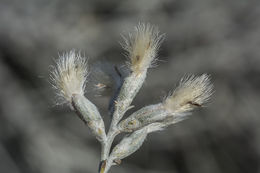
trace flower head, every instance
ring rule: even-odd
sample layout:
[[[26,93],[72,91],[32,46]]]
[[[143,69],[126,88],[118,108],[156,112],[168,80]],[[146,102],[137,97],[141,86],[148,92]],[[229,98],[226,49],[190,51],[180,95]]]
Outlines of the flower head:
[[[139,73],[140,72],[150,67],[153,62],[154,62],[157,55],[157,53],[164,36],[163,34],[159,34],[159,30],[155,27],[149,24],[140,23],[139,25],[135,27],[134,33],[130,33],[128,38],[124,37],[125,44],[124,42],[123,47],[127,52],[130,60],[130,61],[129,65],[132,71]]]
[[[200,107],[201,106],[208,101],[213,92],[213,86],[210,82],[210,77],[206,74],[204,74],[200,76],[195,76],[193,75],[182,78],[180,82],[178,87],[167,97],[163,103],[166,109],[170,110],[172,112],[177,113],[181,113],[185,112],[190,111],[196,107]]]
[[[87,59],[83,57],[81,57],[80,53],[76,53],[74,49],[72,51],[65,53],[59,57],[59,58],[56,62],[56,64],[51,72],[51,82],[53,86],[53,88],[57,90],[57,95],[59,98],[59,104],[61,104],[67,102],[71,102],[72,96],[73,94],[77,94],[84,95],[84,91],[86,83],[86,79],[88,74],[87,67]]]

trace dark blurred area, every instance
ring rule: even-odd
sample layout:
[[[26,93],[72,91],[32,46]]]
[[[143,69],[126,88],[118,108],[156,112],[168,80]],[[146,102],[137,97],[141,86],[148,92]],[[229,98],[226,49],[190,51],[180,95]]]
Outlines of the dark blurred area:
[[[135,111],[143,106],[159,102],[177,83],[183,75],[192,73],[196,74],[209,73],[215,86],[215,92],[208,107],[195,111],[191,118],[167,129],[150,135],[140,150],[124,160],[120,166],[112,168],[111,172],[164,173],[259,173],[260,149],[260,35],[260,0],[254,0],[140,0],[99,0],[95,1],[87,0],[0,0],[0,173],[90,173],[97,172],[100,156],[100,149],[99,144],[86,127],[66,105],[58,106],[54,104],[55,95],[48,81],[50,67],[59,54],[74,48],[89,58],[89,65],[91,69],[104,66],[95,64],[112,64],[120,66],[125,62],[124,52],[118,42],[122,40],[120,34],[127,34],[139,22],[149,22],[158,26],[162,32],[166,34],[166,39],[162,46],[157,67],[150,69],[145,83],[133,103]],[[107,108],[111,94],[106,94],[98,97],[93,89],[94,82],[89,81],[86,96],[98,106],[108,126],[110,119]]]

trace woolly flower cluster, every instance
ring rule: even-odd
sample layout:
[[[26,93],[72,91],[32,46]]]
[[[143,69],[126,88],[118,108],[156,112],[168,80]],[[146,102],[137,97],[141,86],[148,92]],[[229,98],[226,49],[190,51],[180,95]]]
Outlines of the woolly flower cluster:
[[[161,42],[163,41],[164,35],[165,34],[160,34],[158,29],[156,27],[152,26],[149,24],[142,24],[140,23],[137,27],[136,25],[134,32],[129,34],[129,37],[123,37],[124,39],[124,44],[122,45],[125,50],[126,50],[128,54],[128,58],[130,59],[130,66],[132,71],[138,73],[150,67],[153,62],[154,62],[157,55],[158,50],[160,47]]]
[[[65,53],[59,57],[60,58],[56,61],[56,65],[53,68],[52,72],[51,73],[51,82],[53,87],[57,92],[57,94],[59,98],[59,104],[65,103],[67,102],[71,102],[72,96],[74,94],[84,95],[84,91],[86,83],[86,79],[88,74],[87,65],[87,60],[85,57],[81,57],[80,53],[76,53],[74,49],[72,51]]]
[[[106,134],[105,124],[101,115],[96,105],[89,100],[84,95],[84,91],[86,83],[86,79],[88,74],[87,65],[87,59],[83,57],[78,53],[73,50],[60,56],[51,72],[51,79],[53,87],[55,88],[60,99],[60,103],[68,102],[77,115],[89,128],[91,132],[101,144],[101,155],[100,160],[99,173],[108,173],[111,167],[120,164],[121,160],[136,152],[143,144],[148,134],[158,131],[163,130],[170,125],[177,123],[187,118],[190,113],[194,108],[203,106],[210,98],[213,92],[213,85],[211,84],[209,75],[205,74],[198,76],[191,75],[182,78],[179,84],[173,92],[160,102],[156,104],[148,105],[134,112],[126,118],[123,117],[129,109],[133,107],[132,102],[145,81],[147,74],[148,68],[152,66],[157,56],[160,45],[165,35],[159,33],[157,28],[148,24],[140,24],[135,28],[134,32],[129,34],[129,37],[125,38],[125,43],[122,47],[127,51],[130,62],[127,64],[132,71],[125,76],[121,75],[120,71],[116,68],[114,69],[116,74],[118,74],[119,79],[110,103],[111,124]],[[121,133],[127,133],[119,143],[112,148],[113,140]],[[104,87],[101,82],[97,87]]]

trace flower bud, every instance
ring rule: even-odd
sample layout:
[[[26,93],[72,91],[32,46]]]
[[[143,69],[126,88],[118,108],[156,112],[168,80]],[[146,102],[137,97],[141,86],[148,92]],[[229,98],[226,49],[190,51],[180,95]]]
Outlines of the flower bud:
[[[73,107],[81,120],[83,120],[88,126],[91,130],[92,132],[99,141],[104,141],[106,137],[104,123],[98,110],[94,104],[90,102],[87,98],[83,96],[78,94],[74,94],[72,98],[72,103]]]
[[[124,36],[124,41],[123,48],[127,51],[128,57],[130,61],[128,64],[132,72],[128,77],[126,77],[121,88],[116,100],[116,103],[114,107],[114,117],[118,122],[122,118],[123,114],[127,111],[132,101],[142,86],[145,79],[148,68],[151,67],[156,58],[160,45],[165,35],[159,33],[157,28],[148,24],[139,24],[135,29],[134,33],[130,33],[128,38]]]
[[[148,134],[149,133],[160,130],[162,130],[163,126],[161,123],[154,123],[144,127],[141,129],[134,132],[130,135],[124,138],[123,139],[118,145],[116,145],[111,154],[111,156],[113,160],[117,159],[121,159],[120,160],[130,155],[139,149],[142,145]]]
[[[141,128],[149,124],[162,121],[167,118],[170,114],[163,106],[161,103],[160,104],[152,105],[147,106],[135,112],[127,118],[126,119],[121,121],[118,126],[121,131],[130,132],[137,129]]]

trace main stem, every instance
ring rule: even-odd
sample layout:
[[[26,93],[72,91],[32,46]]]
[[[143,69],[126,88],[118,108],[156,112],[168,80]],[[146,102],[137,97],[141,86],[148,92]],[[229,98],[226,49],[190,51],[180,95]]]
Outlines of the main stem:
[[[117,127],[117,123],[119,122],[119,119],[115,119],[113,118],[108,132],[106,140],[101,144],[101,160],[100,164],[99,173],[107,173],[111,166],[112,166],[113,160],[109,159],[109,155],[113,141],[114,141],[114,139],[120,132]]]

